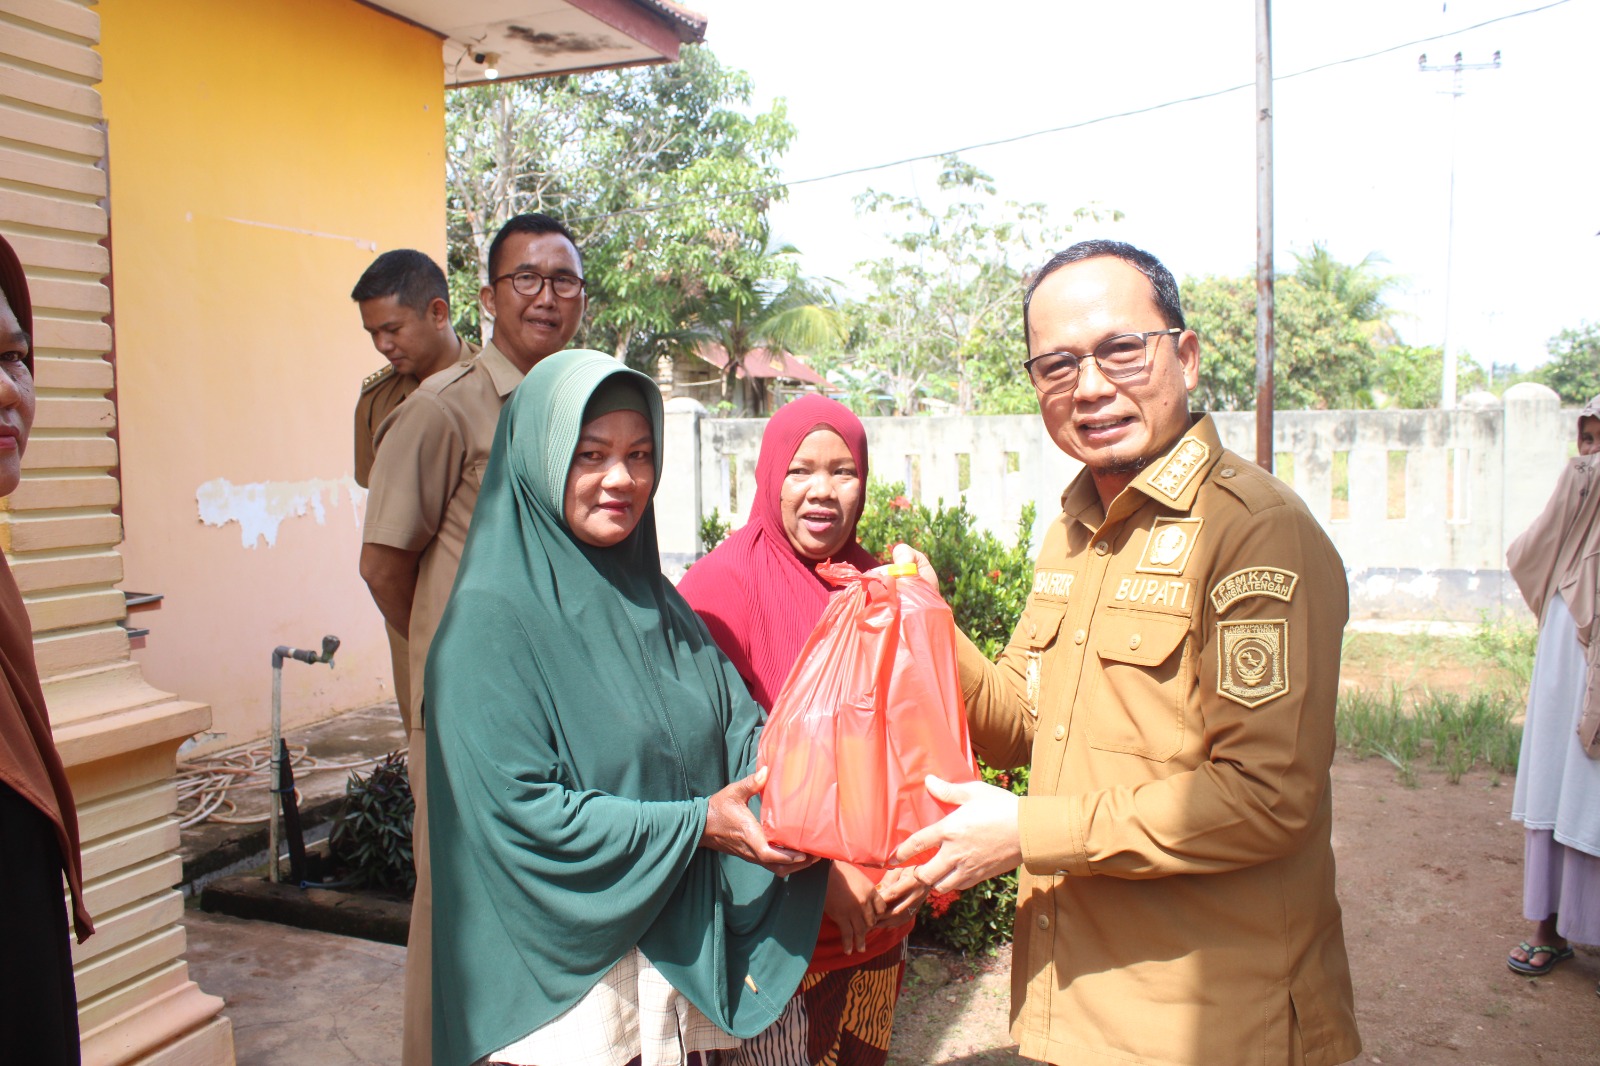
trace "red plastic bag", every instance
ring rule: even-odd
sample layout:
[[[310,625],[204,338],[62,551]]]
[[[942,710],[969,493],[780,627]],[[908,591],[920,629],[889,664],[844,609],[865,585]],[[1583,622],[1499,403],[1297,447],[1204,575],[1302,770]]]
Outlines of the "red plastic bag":
[[[770,770],[761,795],[761,826],[771,842],[810,854],[869,867],[887,867],[896,848],[915,832],[954,809],[932,798],[923,784],[929,773],[954,782],[976,778],[957,670],[955,626],[948,606],[918,579],[893,577],[886,566],[862,573],[847,564],[823,564],[817,573],[845,590],[834,596],[803,648],[776,701],[760,741],[757,764]]]

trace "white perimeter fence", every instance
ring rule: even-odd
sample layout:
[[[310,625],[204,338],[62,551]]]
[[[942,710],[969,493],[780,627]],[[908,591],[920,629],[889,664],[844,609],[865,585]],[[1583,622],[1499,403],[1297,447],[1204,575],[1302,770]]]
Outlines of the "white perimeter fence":
[[[1542,509],[1565,461],[1575,451],[1576,413],[1562,410],[1554,391],[1525,382],[1507,390],[1503,401],[1487,394],[1471,395],[1454,411],[1284,411],[1275,415],[1275,471],[1303,497],[1338,547],[1350,575],[1352,618],[1476,621],[1484,614],[1527,612],[1504,567],[1505,548]],[[963,500],[981,525],[1009,539],[1025,502],[1037,503],[1036,546],[1078,464],[1056,449],[1037,416],[866,418],[873,479],[904,482],[909,497],[930,504]],[[697,555],[699,521],[715,509],[738,525],[748,513],[764,419],[713,419],[697,411],[677,410],[667,415],[664,482],[655,500],[663,565],[677,573]],[[1254,414],[1247,412],[1215,416],[1224,444],[1247,457],[1254,457]]]

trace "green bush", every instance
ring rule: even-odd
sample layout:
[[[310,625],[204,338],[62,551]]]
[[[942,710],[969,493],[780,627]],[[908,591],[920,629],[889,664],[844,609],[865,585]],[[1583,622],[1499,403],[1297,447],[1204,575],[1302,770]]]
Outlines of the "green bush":
[[[329,837],[329,855],[346,879],[360,886],[395,891],[410,895],[416,882],[412,851],[412,830],[415,805],[409,782],[406,753],[394,751],[364,776],[353,770],[347,783],[345,799]]]
[[[731,532],[731,524],[721,518],[719,510],[714,508],[710,514],[702,517],[699,523],[698,533],[701,551],[706,554],[719,545]]]
[[[975,528],[975,518],[962,502],[947,510],[941,500],[934,510],[906,498],[901,483],[870,483],[867,503],[856,536],[864,548],[885,560],[895,543],[903,542],[925,553],[939,578],[941,592],[951,608],[958,627],[990,658],[995,657],[1007,642],[1026,601],[1033,579],[1031,533],[1037,510],[1032,502],[1024,506],[1018,522],[1016,539],[1010,546],[986,530]]]

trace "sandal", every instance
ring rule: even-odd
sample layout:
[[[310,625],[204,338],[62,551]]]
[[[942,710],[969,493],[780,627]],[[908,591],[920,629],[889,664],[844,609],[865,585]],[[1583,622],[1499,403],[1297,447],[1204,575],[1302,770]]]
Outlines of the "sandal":
[[[1545,945],[1531,945],[1525,941],[1519,945],[1519,949],[1528,957],[1524,961],[1508,955],[1506,962],[1511,971],[1527,976],[1542,976],[1548,973],[1558,964],[1574,957],[1574,951],[1570,946],[1561,948]],[[1544,964],[1536,965],[1531,962],[1532,958],[1540,953],[1550,956]]]

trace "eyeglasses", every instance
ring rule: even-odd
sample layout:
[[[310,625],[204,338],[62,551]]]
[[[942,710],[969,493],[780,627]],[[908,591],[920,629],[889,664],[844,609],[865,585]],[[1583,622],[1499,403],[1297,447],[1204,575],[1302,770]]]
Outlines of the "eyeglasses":
[[[1036,390],[1043,396],[1073,390],[1079,382],[1081,361],[1092,358],[1103,376],[1110,380],[1125,380],[1142,372],[1149,363],[1149,339],[1184,333],[1182,326],[1168,329],[1116,335],[1100,343],[1090,355],[1082,356],[1069,352],[1045,353],[1027,360],[1023,363]]]
[[[584,290],[586,283],[584,278],[570,274],[544,275],[532,270],[519,270],[491,279],[491,286],[509,278],[513,288],[519,294],[530,297],[537,296],[542,290],[547,281],[556,297],[567,299],[575,298]]]

